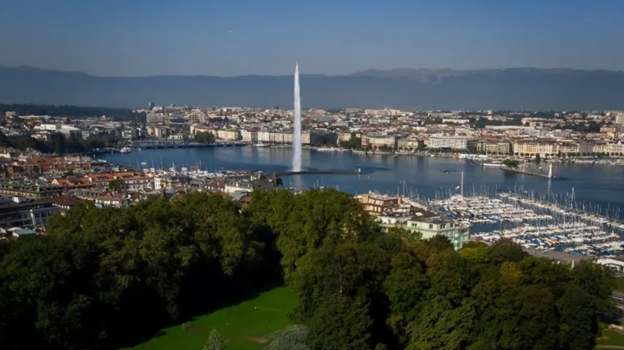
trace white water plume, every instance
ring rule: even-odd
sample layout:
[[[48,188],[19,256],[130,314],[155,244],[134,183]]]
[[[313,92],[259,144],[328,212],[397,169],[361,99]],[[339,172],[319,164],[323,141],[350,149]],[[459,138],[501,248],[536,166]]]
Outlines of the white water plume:
[[[300,172],[301,170],[302,161],[301,157],[302,153],[302,145],[301,116],[301,104],[300,97],[299,74],[298,61],[296,64],[294,79],[294,124],[293,145],[294,151],[293,153],[292,170],[296,172]]]

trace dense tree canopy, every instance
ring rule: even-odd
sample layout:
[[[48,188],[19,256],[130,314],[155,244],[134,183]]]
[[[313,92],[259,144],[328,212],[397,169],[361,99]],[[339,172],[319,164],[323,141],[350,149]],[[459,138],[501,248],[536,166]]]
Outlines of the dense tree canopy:
[[[46,142],[29,136],[20,138],[13,142],[7,141],[6,147],[14,147],[23,150],[31,148],[43,153],[55,153],[60,155],[70,153],[82,153],[106,147],[106,143],[99,137],[92,135],[85,139],[66,138],[62,133],[54,133],[50,135],[50,140]]]
[[[194,141],[200,143],[214,143],[216,139],[215,135],[211,132],[199,132],[194,135]]]
[[[127,109],[100,107],[91,107],[60,105],[47,105],[25,104],[0,104],[0,115],[3,115],[7,112],[16,112],[19,116],[34,115],[43,115],[61,117],[71,117],[82,118],[106,116],[114,120],[123,121],[144,121],[145,117],[145,113],[133,113],[132,109]]]
[[[217,194],[194,193],[175,198],[170,202],[157,197],[123,209],[99,208],[83,203],[48,220],[48,235],[23,238],[0,247],[0,349],[114,349],[131,345],[165,325],[182,322],[193,315],[245,297],[249,291],[284,282],[298,295],[299,304],[290,317],[295,325],[269,336],[268,349],[469,349],[473,350],[592,349],[599,331],[598,314],[610,310],[609,297],[614,285],[610,272],[586,261],[572,267],[527,255],[520,247],[505,239],[491,246],[472,242],[457,253],[447,238],[439,236],[424,241],[417,236],[407,238],[401,229],[384,233],[350,195],[334,190],[318,189],[295,195],[287,191],[255,191],[246,210],[230,198]],[[224,346],[215,333],[206,346]]]

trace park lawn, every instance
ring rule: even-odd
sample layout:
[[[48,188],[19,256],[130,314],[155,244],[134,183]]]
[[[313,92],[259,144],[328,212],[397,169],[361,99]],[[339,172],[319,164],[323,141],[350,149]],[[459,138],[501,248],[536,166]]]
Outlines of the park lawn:
[[[227,343],[228,350],[261,350],[268,344],[262,344],[258,341],[275,331],[282,329],[291,324],[287,315],[297,306],[297,299],[295,294],[284,286],[263,293],[253,299],[200,316],[191,321],[186,330],[180,324],[163,330],[163,334],[157,336],[139,345],[128,349],[137,350],[201,350],[205,344],[209,334],[213,328],[220,332],[222,337]]]
[[[624,278],[616,278],[616,288],[615,290],[619,292],[623,292],[624,294]]]
[[[624,346],[624,335],[618,333],[614,331],[607,329],[606,329],[602,331],[602,335],[601,336],[597,342],[597,345],[615,345]]]

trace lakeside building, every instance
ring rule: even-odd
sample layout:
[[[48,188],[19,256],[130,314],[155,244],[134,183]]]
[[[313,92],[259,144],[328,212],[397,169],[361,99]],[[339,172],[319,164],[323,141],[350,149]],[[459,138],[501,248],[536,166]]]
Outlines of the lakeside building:
[[[442,235],[448,238],[452,243],[456,250],[460,249],[470,240],[470,230],[469,226],[459,224],[452,220],[442,217],[436,213],[415,205],[409,201],[404,200],[402,197],[383,195],[370,192],[366,194],[356,196],[356,198],[361,204],[364,210],[377,218],[383,228],[389,228],[395,227],[405,229],[413,233],[420,233],[423,239],[429,239],[437,235]]]
[[[469,227],[454,222],[451,220],[437,216],[435,217],[425,217],[421,218],[415,217],[408,221],[406,228],[414,232],[420,232],[422,235],[422,239],[430,239],[437,235],[441,235],[447,237],[453,244],[456,250],[460,249],[470,240]]]
[[[475,137],[460,136],[431,135],[428,140],[427,147],[431,149],[438,149],[442,150],[446,149],[451,150],[475,150],[477,146],[478,141]]]
[[[489,154],[493,154],[506,155],[511,153],[511,146],[510,142],[501,140],[480,139],[477,144],[476,150],[478,153]]]
[[[397,137],[392,135],[385,135],[377,133],[371,133],[363,136],[361,140],[361,144],[365,147],[370,145],[373,148],[379,148],[383,146],[389,147],[392,149],[397,149]]]
[[[557,143],[553,140],[517,140],[512,143],[513,145],[513,152],[515,155],[536,156],[545,157],[552,156],[558,154],[558,150]]]

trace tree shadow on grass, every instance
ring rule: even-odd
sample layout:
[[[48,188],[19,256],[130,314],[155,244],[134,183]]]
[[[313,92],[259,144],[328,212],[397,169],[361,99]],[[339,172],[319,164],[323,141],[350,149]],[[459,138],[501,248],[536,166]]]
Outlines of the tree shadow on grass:
[[[192,330],[192,322],[201,316],[257,298],[261,294],[284,285],[280,273],[267,272],[279,267],[272,262],[263,266],[261,271],[254,271],[244,272],[235,279],[231,279],[213,271],[206,270],[206,266],[189,272],[190,278],[186,281],[181,290],[177,317],[169,317],[162,307],[161,314],[166,318],[154,316],[124,339],[118,339],[114,348],[130,348],[167,334],[163,329],[175,326],[183,327],[184,323],[189,323],[189,327],[184,330]]]

